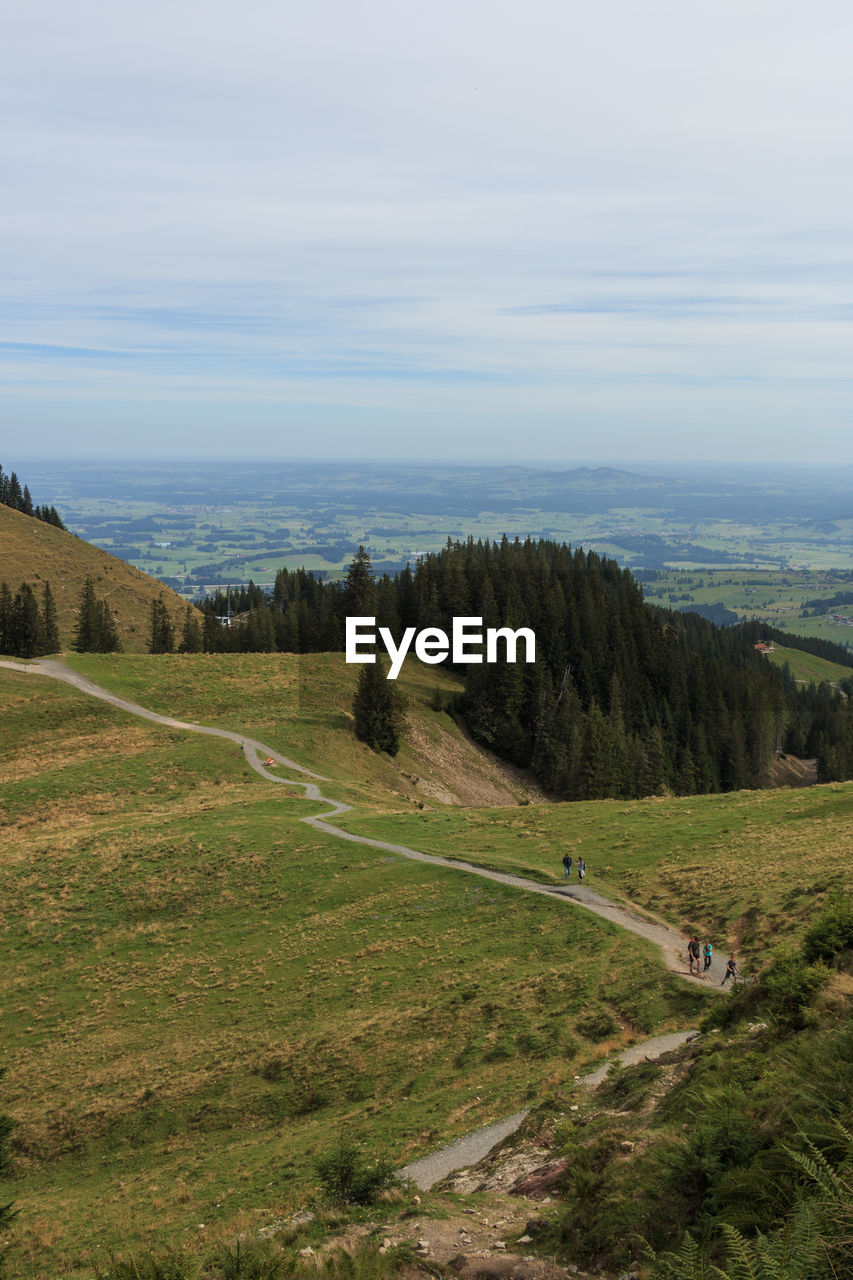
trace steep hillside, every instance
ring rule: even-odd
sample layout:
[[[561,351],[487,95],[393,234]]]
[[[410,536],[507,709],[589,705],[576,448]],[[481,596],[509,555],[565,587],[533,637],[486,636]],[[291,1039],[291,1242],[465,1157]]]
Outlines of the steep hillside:
[[[828,660],[817,655],[794,648],[775,644],[772,650],[767,653],[768,660],[780,667],[789,666],[792,675],[798,682],[813,683],[827,682],[833,684],[853,678],[853,669]]]
[[[110,1249],[194,1239],[266,1224],[300,1208],[313,1193],[313,1158],[353,1128],[397,1163],[514,1110],[559,1080],[566,1082],[643,1027],[664,1030],[693,1021],[704,996],[655,964],[655,948],[611,925],[514,891],[319,834],[298,821],[313,805],[255,774],[234,745],[147,723],[34,675],[0,669],[0,698],[6,749],[0,768],[0,897],[7,959],[0,978],[4,1028],[1,1112],[13,1117],[13,1177],[2,1191],[21,1210],[13,1231],[17,1263],[32,1277],[90,1276]],[[345,714],[355,675],[323,657],[125,656],[80,660],[90,674],[152,703],[168,686],[183,714],[243,730],[267,724],[263,740],[336,778],[334,794],[411,808],[421,786],[355,740]],[[431,720],[458,753],[444,784],[452,789],[473,762],[449,721],[420,700],[411,714],[424,739],[432,740]],[[421,749],[412,747],[400,770],[438,781]],[[591,1024],[582,1016],[606,994],[610,1014]]]
[[[117,616],[117,625],[122,647],[129,652],[143,652],[148,648],[149,616],[152,601],[161,595],[177,628],[183,623],[186,605],[174,592],[135,568],[67,532],[0,504],[0,580],[6,581],[13,593],[22,581],[29,581],[38,595],[43,582],[49,582],[56,602],[60,634],[64,647],[69,647],[74,637],[80,593],[86,578],[92,578],[97,596],[106,600]]]
[[[668,1228],[654,1243],[668,1248],[694,1220],[693,1201],[675,1198],[681,1186],[711,1206],[694,1169],[704,1160],[714,1195],[735,1156],[767,1182],[776,1171],[756,1162],[788,1140],[790,1089],[815,1080],[834,1116],[849,1099],[845,974],[816,1009],[788,1006],[815,976],[794,951],[791,970],[743,989],[743,1044],[711,1039],[697,1060],[716,1121],[695,1120],[696,1096],[675,1097],[659,1136],[631,1126],[632,1096],[617,1098],[615,1129],[577,1098],[580,1077],[614,1051],[655,1032],[695,1027],[709,1003],[715,1027],[729,1028],[728,1003],[662,969],[652,944],[571,906],[323,833],[300,822],[318,803],[253,772],[240,745],[146,722],[37,675],[0,669],[4,751],[0,766],[0,912],[6,949],[0,984],[4,1021],[0,1114],[11,1117],[11,1169],[0,1198],[16,1205],[9,1273],[47,1278],[295,1276],[341,1215],[311,1217],[319,1176],[316,1160],[356,1140],[397,1167],[479,1126],[540,1103],[555,1112],[553,1150],[572,1162],[569,1208],[548,1208],[544,1252],[617,1276],[656,1223]],[[353,828],[551,877],[566,846],[586,853],[594,886],[625,893],[669,920],[700,916],[749,952],[766,916],[789,944],[801,941],[819,904],[846,880],[851,789],[554,806],[531,805],[515,780],[504,785],[522,804],[474,811],[441,803],[440,787],[457,794],[486,768],[436,704],[450,691],[447,674],[413,665],[400,677],[411,702],[409,741],[396,760],[376,756],[354,738],[348,710],[356,675],[338,655],[75,656],[73,666],[109,689],[179,717],[247,734],[325,774],[324,792],[354,803]],[[414,1225],[406,1202],[384,1202],[368,1229],[391,1240]],[[287,1269],[250,1270],[242,1254],[262,1236],[286,1255]],[[368,1272],[379,1280],[407,1260],[383,1247],[387,1266]],[[492,1273],[546,1280],[531,1262],[529,1270]],[[752,1089],[770,1064],[774,1073],[760,1097]],[[171,1263],[143,1264],[146,1245]],[[758,1225],[772,1227],[779,1217],[775,1201]],[[797,1059],[768,1059],[778,1043]],[[109,1263],[115,1251],[131,1251],[130,1263]],[[797,1113],[814,1133],[813,1110]]]
[[[470,740],[448,714],[434,710],[437,694],[445,704],[462,688],[455,673],[414,662],[406,663],[399,685],[407,701],[407,726],[398,756],[374,752],[354,736],[351,707],[359,668],[346,664],[342,653],[316,654],[214,654],[172,655],[164,662],[159,655],[72,655],[67,665],[114,692],[160,712],[219,727],[232,728],[281,747],[290,757],[334,780],[337,795],[365,811],[395,811],[404,808],[511,806],[540,802],[545,798],[528,774],[510,767]]]

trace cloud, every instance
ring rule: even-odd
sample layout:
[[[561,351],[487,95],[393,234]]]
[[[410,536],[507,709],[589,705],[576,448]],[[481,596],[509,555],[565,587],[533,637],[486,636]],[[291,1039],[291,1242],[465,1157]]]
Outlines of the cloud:
[[[264,422],[263,403],[295,422],[310,403],[314,445],[337,449],[356,423],[368,454],[388,448],[384,426],[371,434],[370,413],[430,426],[467,457],[493,450],[521,429],[537,458],[553,452],[562,423],[606,423],[614,449],[654,456],[697,448],[683,425],[721,415],[715,448],[759,454],[781,422],[805,427],[819,411],[827,438],[849,453],[847,364],[853,255],[849,123],[853,94],[847,59],[853,16],[824,0],[809,8],[774,1],[636,5],[620,0],[589,7],[539,0],[527,5],[327,1],[300,7],[249,0],[114,6],[14,0],[8,7],[0,82],[0,154],[7,190],[0,212],[4,260],[0,301],[0,359],[10,380],[5,421],[37,428],[48,451],[74,421],[81,448],[101,449],[105,433],[159,405],[168,432],[151,419],[146,437],[163,449],[231,451],[234,420]]]

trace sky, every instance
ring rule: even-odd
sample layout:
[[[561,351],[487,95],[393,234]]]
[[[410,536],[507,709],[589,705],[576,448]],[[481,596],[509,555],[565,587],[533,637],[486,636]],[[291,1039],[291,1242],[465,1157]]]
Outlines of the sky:
[[[0,35],[0,462],[17,456],[478,458],[542,464],[627,459],[853,463],[853,9],[827,0],[677,0],[514,0],[313,0],[113,3],[109,0],[4,0]]]

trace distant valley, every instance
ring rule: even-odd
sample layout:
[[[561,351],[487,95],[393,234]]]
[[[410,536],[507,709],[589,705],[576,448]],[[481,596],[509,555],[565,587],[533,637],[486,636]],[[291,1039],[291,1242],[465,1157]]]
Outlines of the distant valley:
[[[302,567],[327,575],[339,574],[360,543],[366,546],[377,569],[395,571],[424,552],[440,548],[450,537],[545,537],[597,550],[632,568],[807,570],[849,570],[853,564],[853,473],[850,469],[776,472],[753,468],[730,475],[715,467],[657,474],[618,467],[573,467],[546,471],[523,467],[233,461],[53,463],[35,460],[23,465],[35,491],[55,501],[70,529],[192,598],[202,591],[250,580],[269,586],[278,567]]]

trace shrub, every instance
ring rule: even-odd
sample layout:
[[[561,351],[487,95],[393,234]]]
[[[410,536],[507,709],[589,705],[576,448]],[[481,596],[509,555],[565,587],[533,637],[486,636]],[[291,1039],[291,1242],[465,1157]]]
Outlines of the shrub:
[[[380,1193],[391,1188],[395,1180],[393,1165],[385,1156],[369,1159],[360,1143],[342,1135],[335,1147],[316,1161],[315,1167],[324,1196],[334,1204],[343,1207],[350,1205],[364,1205],[372,1203]]]
[[[619,1029],[617,1023],[606,1009],[601,1008],[588,1011],[578,1018],[575,1025],[575,1029],[588,1040],[597,1041],[605,1040],[617,1033]]]
[[[625,1111],[637,1110],[642,1105],[655,1081],[659,1078],[662,1069],[656,1062],[642,1062],[630,1067],[613,1066],[597,1091],[597,1097],[606,1103],[620,1108]]]
[[[803,946],[803,956],[807,963],[811,964],[817,961],[838,965],[850,957],[853,947],[853,896],[840,894],[830,899],[814,924],[805,935]]]
[[[757,985],[742,985],[736,988],[725,1003],[709,1011],[700,1024],[702,1031],[730,1027],[747,1019],[758,1017],[771,1017],[779,1030],[786,1031],[801,1031],[812,1019],[810,1009],[816,995],[829,981],[832,972],[822,963],[807,964],[801,951],[786,950],[777,954]]]
[[[822,963],[808,965],[797,952],[785,952],[774,960],[763,981],[768,1012],[778,1024],[791,1030],[800,1030],[807,1024],[809,1008],[818,992],[827,984],[831,975],[830,970]]]

